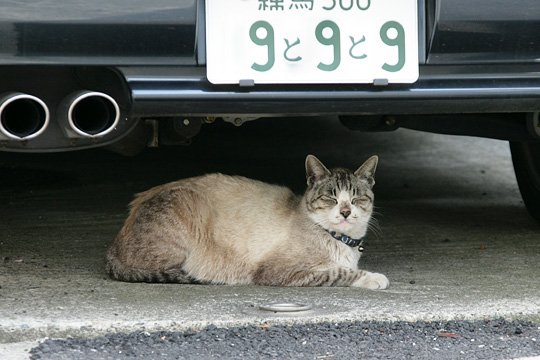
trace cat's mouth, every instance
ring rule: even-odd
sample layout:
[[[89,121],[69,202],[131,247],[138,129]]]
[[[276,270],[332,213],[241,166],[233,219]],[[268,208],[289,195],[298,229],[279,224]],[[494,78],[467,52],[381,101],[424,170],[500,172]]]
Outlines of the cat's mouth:
[[[335,225],[339,226],[348,227],[353,225],[353,222],[349,221],[351,220],[346,219],[342,219]]]

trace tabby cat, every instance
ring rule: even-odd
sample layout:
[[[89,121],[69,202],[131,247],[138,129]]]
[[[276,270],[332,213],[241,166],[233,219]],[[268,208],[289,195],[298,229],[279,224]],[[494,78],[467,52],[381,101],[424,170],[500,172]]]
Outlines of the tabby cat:
[[[374,195],[372,190],[378,157],[372,156],[354,172],[340,168],[329,170],[314,156],[308,155],[306,159],[307,190],[303,196],[296,196],[290,189],[242,177],[213,174],[181,180],[156,187],[137,195],[132,203],[129,216],[107,252],[107,271],[113,279],[134,282],[159,282],[225,284],[250,284],[280,286],[352,286],[373,289],[386,289],[390,283],[385,275],[357,269],[362,249],[360,240],[366,233],[373,208]]]

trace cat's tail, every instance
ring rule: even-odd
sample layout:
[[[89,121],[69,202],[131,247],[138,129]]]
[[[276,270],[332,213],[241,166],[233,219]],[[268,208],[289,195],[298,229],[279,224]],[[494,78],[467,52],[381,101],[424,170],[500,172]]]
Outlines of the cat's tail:
[[[113,279],[121,281],[130,282],[166,283],[200,283],[190,276],[183,270],[179,267],[165,270],[152,270],[129,267],[124,264],[117,258],[108,253],[107,257],[106,270],[109,276]]]

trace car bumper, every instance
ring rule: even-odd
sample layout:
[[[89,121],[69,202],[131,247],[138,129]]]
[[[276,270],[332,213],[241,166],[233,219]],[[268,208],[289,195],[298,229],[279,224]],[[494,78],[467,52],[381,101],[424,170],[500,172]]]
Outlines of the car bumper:
[[[204,67],[184,68],[147,68],[141,67],[119,68],[130,89],[133,103],[131,115],[139,117],[168,116],[179,114],[187,114],[201,116],[213,116],[239,114],[260,116],[346,114],[405,114],[507,112],[534,112],[540,110],[540,68],[536,65],[448,66],[433,66],[425,65],[420,67],[420,78],[416,83],[409,85],[374,86],[370,85],[293,85],[242,87],[236,86],[212,85],[206,79]]]

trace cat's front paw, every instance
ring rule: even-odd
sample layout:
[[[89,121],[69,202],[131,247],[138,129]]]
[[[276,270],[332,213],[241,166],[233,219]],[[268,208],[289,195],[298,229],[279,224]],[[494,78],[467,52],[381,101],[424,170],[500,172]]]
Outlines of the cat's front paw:
[[[389,281],[387,277],[383,274],[377,273],[366,272],[366,274],[352,284],[352,286],[365,288],[373,290],[383,290],[389,287]]]

